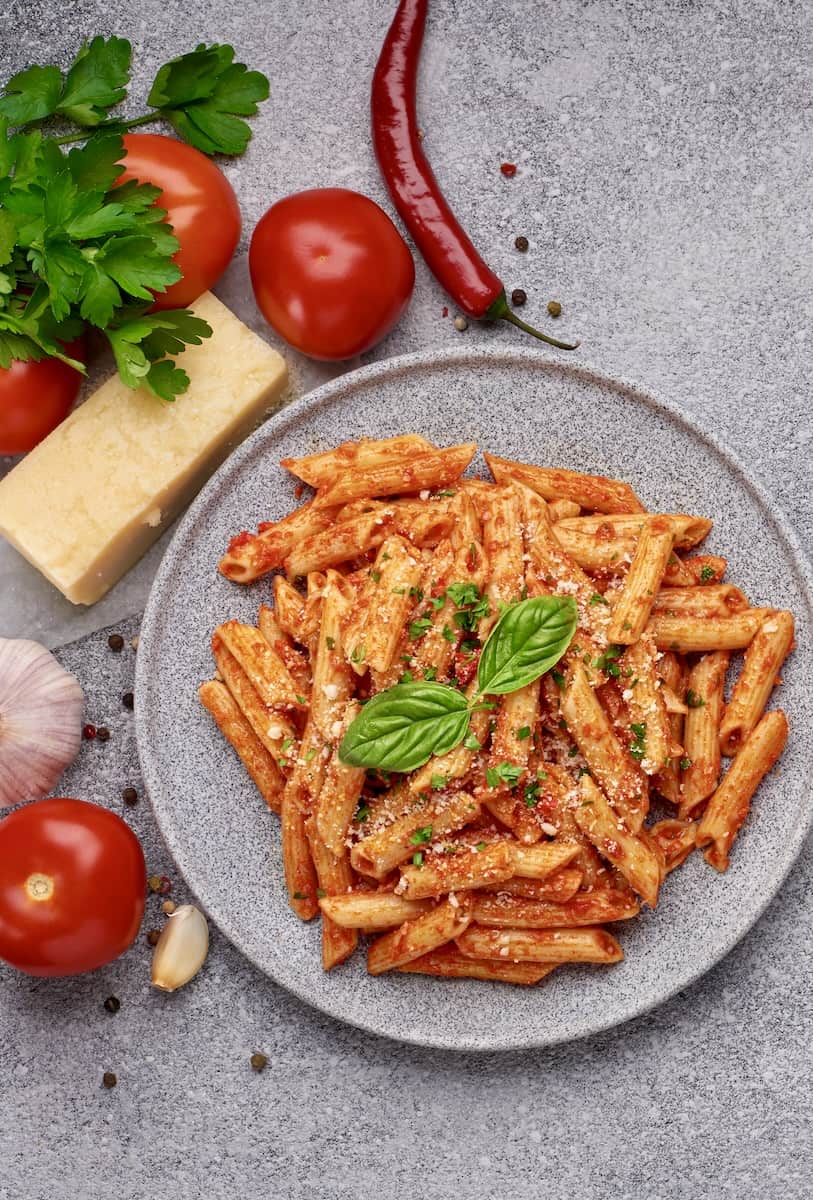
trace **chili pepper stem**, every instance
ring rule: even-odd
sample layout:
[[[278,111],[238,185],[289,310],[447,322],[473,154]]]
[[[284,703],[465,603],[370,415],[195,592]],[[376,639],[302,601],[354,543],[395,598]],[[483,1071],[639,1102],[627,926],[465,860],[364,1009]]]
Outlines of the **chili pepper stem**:
[[[565,350],[575,350],[581,342],[567,343],[552,337],[536,329],[522,320],[509,308],[505,294],[501,293],[492,304],[484,315],[484,319],[491,320],[504,319],[536,338],[552,346]]]

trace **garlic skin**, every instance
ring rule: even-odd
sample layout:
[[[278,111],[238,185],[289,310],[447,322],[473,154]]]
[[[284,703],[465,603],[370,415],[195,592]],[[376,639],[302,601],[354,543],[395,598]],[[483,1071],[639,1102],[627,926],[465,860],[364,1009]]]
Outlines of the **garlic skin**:
[[[172,993],[186,984],[198,973],[208,953],[209,939],[208,925],[202,913],[194,905],[182,905],[171,914],[155,947],[151,971],[151,982],[157,989]]]
[[[60,665],[50,651],[32,640],[0,638],[0,808],[43,797],[53,788],[64,770],[75,758],[80,748],[84,695],[78,680]]]

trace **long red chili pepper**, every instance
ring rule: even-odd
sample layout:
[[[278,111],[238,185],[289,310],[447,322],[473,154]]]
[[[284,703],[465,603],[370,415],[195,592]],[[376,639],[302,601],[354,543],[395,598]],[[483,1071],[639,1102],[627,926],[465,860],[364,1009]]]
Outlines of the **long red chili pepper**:
[[[560,341],[527,325],[508,306],[504,285],[475,249],[474,245],[454,215],[441,190],[421,146],[416,115],[416,80],[429,0],[401,0],[384,42],[373,78],[371,98],[372,130],[376,157],[395,206],[434,275],[458,306],[471,318],[489,320],[504,319],[553,346],[570,350],[579,345]]]

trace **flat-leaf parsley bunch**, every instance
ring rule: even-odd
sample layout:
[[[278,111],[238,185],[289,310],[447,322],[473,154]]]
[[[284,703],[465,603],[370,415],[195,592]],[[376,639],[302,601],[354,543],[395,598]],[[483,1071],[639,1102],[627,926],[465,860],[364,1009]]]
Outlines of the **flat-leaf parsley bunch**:
[[[484,643],[478,666],[476,695],[470,701],[455,687],[427,681],[400,683],[373,696],[350,726],[340,745],[339,758],[347,764],[400,772],[413,772],[433,757],[448,753],[467,738],[471,713],[484,706],[491,707],[487,696],[507,694],[526,686],[556,665],[567,649],[576,631],[578,612],[573,597],[540,596],[521,601],[506,608]]]
[[[88,325],[98,328],[110,342],[121,378],[130,387],[144,386],[168,402],[187,389],[190,380],[171,357],[212,334],[209,325],[186,309],[149,313],[152,298],[182,277],[172,258],[180,246],[163,211],[155,205],[161,189],[135,180],[114,186],[124,169],[122,134],[133,127],[165,120],[182,138],[206,154],[240,154],[252,136],[244,117],[253,115],[270,90],[265,76],[234,61],[234,48],[225,45],[201,46],[160,68],[146,101],[151,112],[123,121],[109,115],[125,97],[130,78],[131,44],[125,39],[96,37],[84,45],[66,73],[55,66],[33,66],[12,77],[0,96],[0,368],[13,362],[55,357],[84,372],[84,364],[70,357],[64,346]],[[42,125],[52,120],[80,127],[60,136],[47,136]],[[62,147],[76,141],[85,143],[66,152]]]

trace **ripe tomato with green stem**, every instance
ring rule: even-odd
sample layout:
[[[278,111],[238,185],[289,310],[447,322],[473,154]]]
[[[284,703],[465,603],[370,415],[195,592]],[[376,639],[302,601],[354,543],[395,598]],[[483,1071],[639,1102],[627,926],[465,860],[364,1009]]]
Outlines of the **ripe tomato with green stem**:
[[[19,970],[35,976],[66,976],[93,970],[119,957],[133,942],[143,917],[146,889],[146,868],[140,843],[127,824],[116,814],[97,805],[77,799],[55,798],[28,803],[0,821],[0,958]]]
[[[231,261],[240,238],[241,216],[236,196],[229,182],[214,162],[194,147],[171,137],[158,134],[127,133],[123,138],[126,153],[123,163],[125,170],[117,181],[118,185],[134,178],[142,183],[150,183],[162,189],[156,204],[167,210],[167,218],[181,246],[174,258],[184,277],[156,297],[154,308],[161,310],[186,307],[216,283]]]
[[[249,258],[251,279],[257,303],[267,321],[291,346],[316,359],[343,360],[365,352],[382,339],[399,320],[411,298],[415,275],[412,254],[390,218],[368,197],[344,188],[325,188],[296,193],[275,203],[261,218],[252,237]]]

